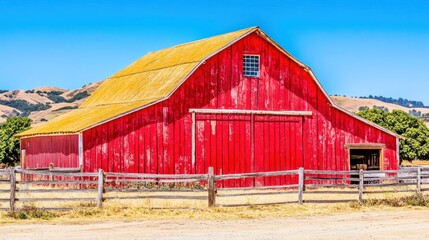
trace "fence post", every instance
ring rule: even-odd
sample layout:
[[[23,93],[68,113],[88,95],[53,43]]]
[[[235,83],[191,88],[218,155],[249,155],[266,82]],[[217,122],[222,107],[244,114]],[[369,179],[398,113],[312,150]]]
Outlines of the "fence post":
[[[16,192],[16,177],[15,168],[11,168],[10,171],[10,206],[10,212],[13,213],[15,212],[15,208]]]
[[[298,183],[298,203],[301,204],[303,203],[303,199],[304,185],[304,169],[302,166],[298,171],[299,176]]]
[[[421,167],[417,167],[417,184],[416,188],[417,187],[416,189],[417,193],[421,193]]]
[[[208,170],[208,206],[210,207],[214,207],[216,203],[216,183],[215,178],[214,171],[213,167],[209,167]]]
[[[100,208],[102,207],[103,200],[104,184],[104,173],[102,169],[99,169],[98,176],[98,190],[97,203],[97,207]]]
[[[364,174],[363,169],[360,169],[359,172],[359,201],[361,204],[363,200],[364,184]]]
[[[49,165],[49,171],[53,171],[54,169],[54,165],[55,164],[51,163]],[[49,175],[49,179],[52,183],[54,180],[54,175],[52,174]],[[54,183],[53,185],[51,182],[50,187],[54,187]]]

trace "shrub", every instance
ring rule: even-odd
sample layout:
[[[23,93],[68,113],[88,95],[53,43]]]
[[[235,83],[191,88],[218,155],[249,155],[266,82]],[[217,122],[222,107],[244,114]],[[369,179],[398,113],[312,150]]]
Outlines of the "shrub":
[[[33,205],[30,205],[26,206],[22,206],[24,207],[20,210],[12,214],[10,214],[10,216],[16,219],[29,219],[33,218],[42,219],[50,219],[57,216],[57,214],[52,212],[46,211],[45,209],[41,208],[37,208]]]
[[[369,110],[369,107],[367,106],[360,106],[359,109],[359,111],[362,111]]]
[[[66,101],[69,102],[69,103],[77,101],[85,98],[91,95],[86,91],[82,91],[84,92],[81,92],[77,94],[71,98]]]
[[[55,103],[67,102],[66,101],[66,99],[64,97],[57,95],[49,93],[48,92],[47,98],[51,100]]]
[[[363,201],[364,205],[370,206],[385,205],[393,207],[413,206],[417,206],[428,207],[429,205],[429,200],[425,198],[425,196],[421,194],[414,194],[414,195],[399,197],[401,198],[396,198],[376,199],[368,199]]]
[[[20,99],[16,100],[0,100],[0,104],[5,105],[10,107],[15,108],[21,111],[22,112],[27,112],[40,111],[45,110],[50,108],[51,106],[47,104],[40,104],[42,103],[35,104],[31,104],[25,100],[21,100]]]
[[[68,110],[72,109],[76,109],[79,107],[77,106],[66,106],[59,108],[55,110],[52,111],[55,111]]]

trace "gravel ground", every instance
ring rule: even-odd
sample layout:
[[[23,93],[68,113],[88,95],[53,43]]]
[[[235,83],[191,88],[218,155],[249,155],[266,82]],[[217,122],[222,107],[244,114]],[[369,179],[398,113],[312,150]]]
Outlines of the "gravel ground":
[[[354,239],[429,239],[429,210],[420,210],[418,211],[377,212],[342,214],[327,216],[298,217],[275,219],[266,218],[262,219],[226,220],[158,220],[127,222],[108,222],[80,225],[54,224],[34,224],[6,225],[0,226],[0,239],[32,239],[36,240],[43,239],[123,239],[129,240],[136,239],[155,239],[159,240],[174,239],[192,240],[207,239],[235,239],[239,240],[260,239]]]

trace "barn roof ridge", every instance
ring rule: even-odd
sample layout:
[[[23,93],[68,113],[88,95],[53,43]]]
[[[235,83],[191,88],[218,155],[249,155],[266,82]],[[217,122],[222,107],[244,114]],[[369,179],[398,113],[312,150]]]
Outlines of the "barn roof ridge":
[[[256,32],[308,72],[326,97],[331,105],[341,111],[372,126],[396,137],[401,136],[353,114],[335,104],[322,86],[310,67],[301,62],[291,54],[284,49],[261,30],[258,26],[254,26],[236,31],[185,43],[148,53],[126,67],[105,80],[93,94],[78,108],[45,123],[34,127],[17,135],[19,137],[28,137],[37,135],[76,134],[155,104],[168,99],[199,66],[208,59],[251,33]],[[154,91],[138,91],[148,86],[152,87]],[[125,78],[126,82],[120,83],[121,78]],[[190,47],[192,52],[185,51]],[[119,94],[124,92],[127,94]]]
[[[230,32],[219,34],[214,36],[210,36],[205,38],[198,39],[193,41],[191,41],[179,44],[169,47],[161,49],[154,51],[148,52],[150,53],[154,53],[163,50],[172,49],[170,48],[180,47],[207,40],[214,37],[218,37],[233,33],[235,32],[249,30],[255,30],[260,29],[259,26],[250,26],[252,27],[243,28],[243,29]]]

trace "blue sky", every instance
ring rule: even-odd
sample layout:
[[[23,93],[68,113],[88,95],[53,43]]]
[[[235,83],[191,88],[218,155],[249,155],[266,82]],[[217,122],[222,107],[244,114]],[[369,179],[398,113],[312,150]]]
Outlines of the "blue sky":
[[[400,97],[422,101],[429,106],[429,79],[427,75],[429,64],[429,1],[417,0],[387,1],[362,0],[278,1],[201,1],[139,1],[123,0],[119,1],[99,0],[52,1],[0,0],[0,89],[30,89],[41,86],[56,86],[69,89],[78,88],[88,83],[105,79],[148,52],[178,44],[256,25],[297,58],[311,67],[328,93],[353,96],[382,95],[388,97]]]

